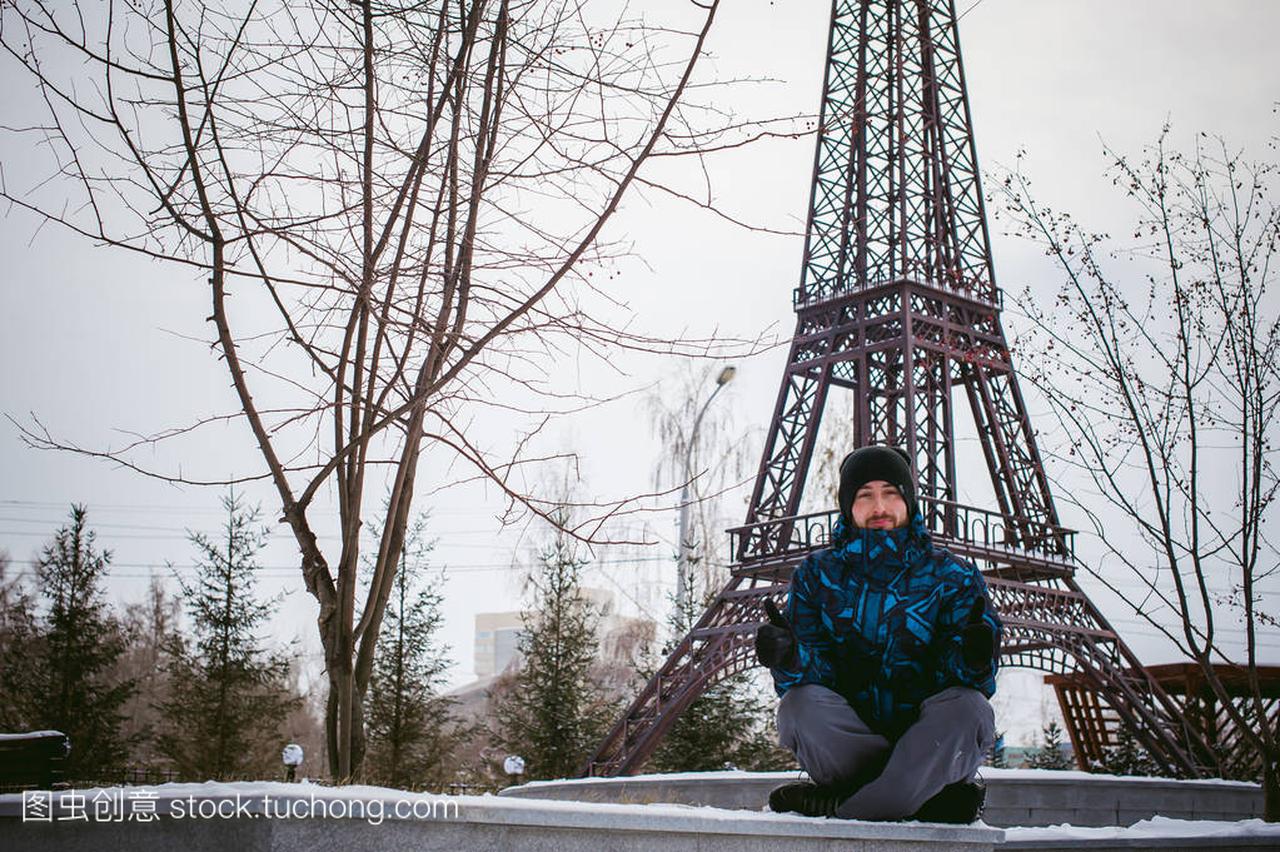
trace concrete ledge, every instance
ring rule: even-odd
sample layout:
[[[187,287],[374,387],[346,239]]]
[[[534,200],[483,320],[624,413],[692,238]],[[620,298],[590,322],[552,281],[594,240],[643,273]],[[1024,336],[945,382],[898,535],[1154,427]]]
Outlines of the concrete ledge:
[[[1003,850],[1034,850],[1040,852],[1110,852],[1145,850],[1213,849],[1222,852],[1280,848],[1280,824],[1269,824],[1257,819],[1234,822],[1210,821],[1188,821],[1156,817],[1129,827],[1086,828],[1067,826],[1048,828],[1015,828],[1007,830]]]
[[[994,852],[995,848],[1041,852],[1162,852],[1192,848],[1247,852],[1280,848],[1280,827],[1257,819],[1233,822],[1152,818],[1130,828],[1020,827],[1004,831],[981,824],[960,826],[827,820],[764,812],[666,804],[639,805],[526,799],[518,796],[430,796],[372,787],[331,788],[273,783],[206,784],[64,791],[48,794],[45,822],[24,821],[23,795],[0,796],[0,847],[45,852],[95,852],[102,849],[125,849],[129,852],[167,852],[172,849],[272,852],[305,848],[310,852],[360,852],[414,850],[533,850],[539,852],[594,852],[600,848],[625,852],[695,850],[699,852],[771,852],[778,847],[827,852],[835,848],[873,852]],[[728,782],[722,772],[713,777],[679,776],[680,783]],[[749,781],[770,783],[795,777],[787,773]],[[602,790],[619,785],[583,781]],[[523,791],[557,786],[529,784]]]
[[[988,784],[988,795],[984,818],[990,824],[1004,826],[1045,826],[1065,823],[1081,827],[1129,826],[1156,816],[1184,820],[1232,821],[1261,818],[1265,806],[1261,785],[1243,782],[1216,780],[1183,780],[1135,777],[1121,777],[1099,774],[1042,770],[983,770]]]
[[[88,852],[107,848],[143,852],[167,852],[172,849],[256,852],[305,848],[312,852],[358,852],[378,850],[534,850],[538,852],[677,850],[767,852],[784,842],[789,849],[822,851],[836,847],[864,852],[923,852],[935,850],[990,852],[1003,837],[1002,831],[982,826],[948,826],[820,820],[788,815],[672,805],[592,804],[483,796],[425,796],[372,787],[327,788],[284,784],[211,784],[58,792],[49,822],[22,821],[22,796],[0,796],[0,832],[6,847],[33,851]],[[150,822],[67,819],[81,794],[88,814],[94,814],[92,802],[112,793],[130,797],[124,814],[133,814],[139,789],[154,794],[146,808],[160,817]],[[396,802],[432,804],[431,817],[421,819],[388,817]],[[186,818],[193,801],[211,814],[219,806],[236,817]],[[329,816],[293,818],[272,817],[272,813],[316,813],[320,809]],[[382,815],[374,825],[368,817],[375,811]]]
[[[1070,771],[984,769],[981,773],[988,787],[983,819],[989,825],[1001,827],[1069,824],[1075,826],[1127,826],[1156,815],[1189,820],[1238,820],[1262,817],[1264,799],[1260,785],[1221,780],[1187,781],[1154,778],[1122,777]],[[583,802],[676,803],[758,811],[764,807],[771,788],[805,777],[803,773],[756,773],[732,771],[535,782],[501,791],[500,796],[543,799],[569,799]]]

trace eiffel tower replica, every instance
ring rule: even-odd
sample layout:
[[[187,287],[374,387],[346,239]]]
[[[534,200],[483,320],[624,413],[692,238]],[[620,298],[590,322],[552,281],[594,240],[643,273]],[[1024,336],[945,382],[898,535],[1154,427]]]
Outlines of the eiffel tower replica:
[[[1067,720],[1079,760],[1098,760],[1120,724],[1127,725],[1167,773],[1188,778],[1214,773],[1219,763],[1204,731],[1186,720],[1185,707],[1146,670],[1074,580],[1073,533],[1060,522],[1000,321],[1002,295],[995,282],[953,0],[834,0],[802,274],[792,299],[798,320],[745,524],[730,531],[732,577],[590,758],[583,774],[605,776],[638,772],[680,713],[712,683],[755,666],[753,638],[767,598],[783,604],[791,571],[809,552],[827,544],[837,512],[799,515],[802,493],[824,410],[834,392],[852,400],[854,444],[887,443],[907,448],[919,482],[919,503],[937,544],[978,564],[1006,628],[1000,663],[1071,676],[1079,695]],[[958,402],[972,414],[997,505],[988,510],[957,502],[955,419]],[[848,405],[832,407],[847,417]]]

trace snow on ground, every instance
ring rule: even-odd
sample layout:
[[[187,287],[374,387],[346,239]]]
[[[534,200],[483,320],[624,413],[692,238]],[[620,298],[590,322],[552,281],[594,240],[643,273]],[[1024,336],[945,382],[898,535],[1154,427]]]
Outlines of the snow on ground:
[[[642,813],[649,816],[696,816],[710,820],[745,819],[808,819],[796,815],[677,804],[631,804],[473,795],[454,796],[413,792],[369,785],[326,786],[317,784],[266,781],[252,782],[208,782],[200,783],[170,783],[129,787],[127,791],[151,790],[161,800],[239,798],[243,800],[269,797],[279,800],[296,799],[385,801],[399,799],[447,800],[465,810],[469,805],[505,811],[528,809],[550,812]],[[1280,840],[1280,824],[1269,824],[1260,819],[1240,821],[1202,821],[1173,819],[1157,816],[1128,827],[1076,827],[1068,825],[1045,827],[1019,827],[1007,829],[1007,840],[1053,839],[1067,837],[1113,838],[1166,836],[1170,837],[1257,836],[1274,836]],[[795,778],[797,772],[755,773],[736,771],[718,771],[629,776],[627,780],[717,780],[735,777],[761,777]],[[1029,773],[1048,774],[1056,779],[1086,781],[1101,778],[1088,773],[1041,770],[986,770],[987,776],[1024,777]],[[0,794],[0,811],[21,803],[22,794]],[[90,799],[97,793],[121,788],[94,788],[75,791]],[[612,779],[572,779],[581,783],[606,783]],[[1193,783],[1241,784],[1233,781],[1189,782]],[[530,782],[528,786],[550,784],[555,782]]]
[[[772,772],[762,772],[739,770],[712,770],[708,771],[674,772],[631,775],[615,777],[591,777],[530,781],[520,785],[524,787],[571,784],[616,784],[621,782],[644,781],[714,781],[740,778],[790,781],[803,776],[800,770],[792,770]]]
[[[1105,782],[1123,778],[1126,782],[1160,784],[1179,783],[1200,785],[1205,784],[1232,786],[1258,787],[1252,782],[1218,779],[1193,779],[1180,781],[1176,779],[1141,776],[1116,776],[1103,773],[1093,773],[1076,770],[1016,769],[1001,769],[982,767],[978,776],[987,781],[1001,779],[1008,781],[1034,780],[1038,781],[1055,781],[1072,784]],[[617,784],[623,782],[719,781],[737,778],[784,782],[806,777],[802,771],[757,772],[738,770],[718,770],[695,772],[642,774],[619,777],[602,777],[576,778],[526,782],[521,786],[526,787],[590,784]]]
[[[1182,820],[1156,816],[1127,827],[1077,827],[1067,824],[1045,827],[1014,827],[1005,829],[1005,843],[1046,840],[1130,840],[1164,838],[1223,838],[1274,837],[1280,845],[1280,824],[1254,819],[1238,821],[1208,821]]]
[[[979,771],[979,776],[988,781],[995,779],[1013,780],[1060,781],[1076,784],[1094,781],[1113,781],[1121,778],[1127,783],[1148,783],[1166,785],[1172,783],[1192,785],[1202,785],[1206,784],[1257,788],[1258,784],[1251,782],[1213,778],[1207,779],[1176,779],[1148,776],[1117,776],[1104,773],[1094,773],[1077,770],[1056,770],[1023,768],[1015,769],[1001,769],[982,767]]]
[[[131,804],[145,790],[149,813],[187,818],[196,817],[253,818],[259,814],[273,814],[276,818],[332,815],[380,823],[391,816],[394,802],[424,802],[435,806],[422,813],[468,822],[545,825],[570,824],[582,827],[608,829],[655,825],[655,821],[670,820],[683,831],[696,833],[701,823],[714,833],[735,829],[734,823],[752,822],[768,833],[784,833],[792,829],[815,835],[853,833],[903,837],[910,835],[914,827],[905,823],[875,823],[840,820],[825,821],[793,814],[731,809],[670,803],[641,804],[502,797],[491,795],[449,795],[418,793],[370,785],[324,786],[304,782],[199,782],[53,791],[53,822],[66,818],[66,797],[73,794],[80,802],[80,811],[91,810],[99,797],[116,797]],[[23,794],[0,794],[0,818],[14,818],[23,813]],[[997,834],[999,830],[978,822],[971,826],[934,827],[950,831]],[[235,802],[234,809],[196,808],[190,803]],[[290,800],[323,806],[289,809]]]

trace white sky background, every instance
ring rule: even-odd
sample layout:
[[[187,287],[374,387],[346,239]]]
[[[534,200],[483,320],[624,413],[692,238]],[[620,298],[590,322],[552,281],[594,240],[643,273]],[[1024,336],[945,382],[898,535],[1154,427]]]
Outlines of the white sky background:
[[[1272,109],[1280,94],[1274,56],[1280,2],[982,0],[961,21],[962,46],[980,162],[985,172],[1011,165],[1020,147],[1042,201],[1074,213],[1095,231],[1125,220],[1105,177],[1101,138],[1118,150],[1135,152],[1172,120],[1174,145],[1186,145],[1198,130],[1220,133],[1236,145],[1259,153],[1280,128]],[[0,222],[0,363],[4,364],[0,411],[27,423],[33,411],[55,435],[93,449],[121,445],[129,432],[150,433],[235,404],[224,367],[208,353],[207,292],[199,276],[92,246],[20,212],[6,211]],[[632,322],[660,333],[752,338],[769,328],[784,342],[792,328],[791,292],[798,282],[803,238],[746,232],[669,198],[632,195],[610,227],[611,237],[633,241],[635,259],[623,263],[610,292],[630,307]],[[0,546],[23,568],[76,502],[85,502],[101,543],[114,551],[111,593],[120,602],[140,599],[153,572],[190,570],[185,528],[214,532],[221,521],[220,489],[174,488],[97,460],[27,449],[10,423],[0,420]],[[737,93],[745,116],[817,111],[830,5],[812,0],[734,0],[723,5],[709,49],[720,77],[771,78]],[[531,537],[496,536],[501,501],[494,490],[465,485],[418,501],[433,512],[438,564],[447,565],[445,639],[455,650],[454,683],[471,680],[473,614],[519,607],[520,582],[512,560],[527,560]],[[558,424],[546,445],[579,452],[588,491],[610,497],[650,491],[659,450],[639,394]],[[803,230],[814,153],[811,139],[764,144],[712,161],[716,201],[739,218],[780,230]],[[665,613],[664,586],[673,575],[674,511],[651,515],[652,534],[665,540],[641,554],[646,562],[626,564],[632,554],[602,552],[588,583],[625,594],[624,609]],[[302,588],[293,538],[279,525],[263,558],[263,592],[287,591],[276,626],[281,639],[295,639],[316,659],[315,604]],[[718,400],[757,448],[773,409],[786,348],[737,362],[738,375]],[[556,367],[566,387],[602,393],[639,389],[674,372],[676,364],[655,358],[615,358],[612,367],[570,357]],[[1052,288],[1052,272],[1035,248],[1006,238],[992,227],[997,280],[1010,295],[1029,283]],[[199,469],[206,474],[257,471],[261,462],[245,425],[211,429]],[[1148,627],[1099,591],[1097,601],[1145,662],[1173,659]],[[7,56],[0,60],[0,123],[6,122],[25,81]],[[443,453],[430,453],[418,476],[423,490],[458,475]],[[513,424],[490,418],[475,425],[477,435],[496,451],[511,439]],[[30,156],[3,135],[0,163],[11,176]],[[273,489],[247,485],[244,492],[274,520],[278,499]],[[1280,635],[1263,637],[1267,657],[1280,661]],[[728,501],[729,522],[741,522],[743,497]],[[971,476],[987,478],[976,446]],[[337,538],[320,538],[333,554]]]

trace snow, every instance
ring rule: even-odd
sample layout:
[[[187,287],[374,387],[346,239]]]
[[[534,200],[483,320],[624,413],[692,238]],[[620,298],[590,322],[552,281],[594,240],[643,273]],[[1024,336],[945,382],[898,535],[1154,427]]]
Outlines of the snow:
[[[456,804],[458,817],[503,822],[514,817],[518,822],[537,813],[536,822],[554,825],[556,813],[573,822],[592,817],[627,816],[644,818],[646,822],[668,818],[681,821],[689,831],[689,818],[715,823],[750,821],[762,824],[788,822],[823,831],[822,825],[853,827],[857,822],[840,820],[827,821],[790,814],[665,803],[643,804],[557,800],[483,795],[446,796],[367,785],[329,787],[307,782],[208,782],[200,783],[171,783],[133,787],[151,791],[162,801],[193,798],[213,800],[231,798],[262,801],[265,796],[277,800],[301,799],[363,801],[424,800]],[[1060,840],[1149,842],[1153,839],[1273,838],[1280,847],[1280,825],[1257,819],[1237,821],[1182,820],[1156,816],[1127,827],[1078,827],[1067,824],[1045,827],[1015,827],[1004,829],[1004,843]],[[737,771],[721,771],[635,776],[634,780],[710,780],[734,777],[759,777],[795,778],[798,773],[752,773]],[[984,774],[1024,777],[1030,772],[1046,773],[1056,779],[1083,781],[1100,779],[1094,774],[1040,770],[985,770]],[[21,794],[0,795],[0,813],[16,813],[21,801]],[[914,830],[912,823],[879,823],[863,825],[896,833]],[[946,829],[1000,831],[979,821],[971,826],[950,826]],[[91,800],[98,791],[119,788],[96,788],[78,791]],[[579,783],[616,782],[616,779],[573,779]],[[1242,782],[1219,781],[1194,783],[1238,784]],[[529,782],[533,786],[553,782]]]
[[[1077,827],[1067,824],[1045,827],[1014,827],[1005,829],[1005,843],[1032,841],[1059,840],[1147,840],[1159,838],[1233,838],[1262,837],[1275,838],[1280,844],[1280,824],[1268,823],[1261,819],[1234,821],[1207,821],[1183,820],[1156,816],[1127,827]]]
[[[1057,770],[1022,768],[1014,769],[999,769],[983,766],[979,771],[979,777],[988,781],[992,779],[1050,781],[1075,784],[1112,782],[1121,778],[1127,783],[1145,783],[1163,785],[1173,784],[1188,785],[1212,785],[1242,787],[1257,789],[1258,785],[1252,782],[1213,778],[1203,779],[1174,779],[1163,777],[1139,776],[1120,776],[1103,773],[1094,773],[1077,770]]]
[[[892,836],[908,836],[914,829],[909,823],[865,823],[843,820],[822,820],[791,814],[666,803],[643,804],[501,797],[493,795],[450,795],[419,793],[367,785],[331,787],[308,783],[266,782],[207,782],[201,783],[169,783],[123,788],[132,791],[147,790],[156,802],[193,799],[199,801],[235,800],[246,804],[245,813],[254,813],[265,807],[264,801],[314,800],[370,803],[420,800],[450,804],[445,813],[466,821],[555,825],[561,820],[578,826],[607,828],[641,819],[647,826],[668,818],[688,832],[699,830],[689,820],[708,823],[708,831],[732,830],[734,823],[758,823],[762,830],[782,832],[798,830],[812,834],[860,832]],[[16,816],[21,810],[22,794],[0,794],[0,816]],[[998,835],[999,830],[978,822],[970,826],[931,826],[932,829]],[[119,795],[120,787],[75,789],[87,802],[104,793]],[[774,823],[791,824],[765,829],[764,825]]]
[[[635,781],[713,781],[740,778],[788,781],[803,777],[803,773],[797,770],[770,772],[759,772],[740,770],[713,770],[709,771],[674,772],[631,775],[616,777],[592,777],[529,781],[520,786],[525,787],[535,787],[548,785],[581,784],[593,784],[597,783],[612,784]]]
[[[320,800],[381,801],[404,799],[446,800],[457,804],[463,814],[469,806],[483,805],[487,810],[516,811],[619,813],[643,813],[647,815],[686,817],[693,814],[710,819],[743,819],[798,818],[791,815],[676,804],[629,804],[501,797],[490,794],[476,795],[452,795],[410,792],[398,789],[368,785],[327,786],[304,782],[298,783],[267,781],[245,782],[174,782],[151,785],[135,785],[124,789],[156,792],[158,800],[235,798],[260,801],[267,796],[277,800],[303,798]],[[120,787],[95,787],[75,790],[89,800],[99,792],[120,790]],[[0,794],[0,806],[20,804],[22,793]]]
[[[1119,776],[1075,770],[1019,769],[1001,769],[982,767],[978,776],[987,781],[995,779],[1048,781],[1071,784],[1112,782],[1123,777],[1126,783],[1217,785],[1256,788],[1257,784],[1250,782],[1219,779],[1192,779],[1182,780],[1158,777],[1136,776]],[[808,777],[798,770],[771,772],[756,772],[740,770],[716,770],[693,772],[644,774],[615,777],[574,778],[525,782],[521,787],[528,788],[547,786],[601,784],[617,784],[621,782],[654,782],[663,783],[730,780],[735,778],[785,782]]]

